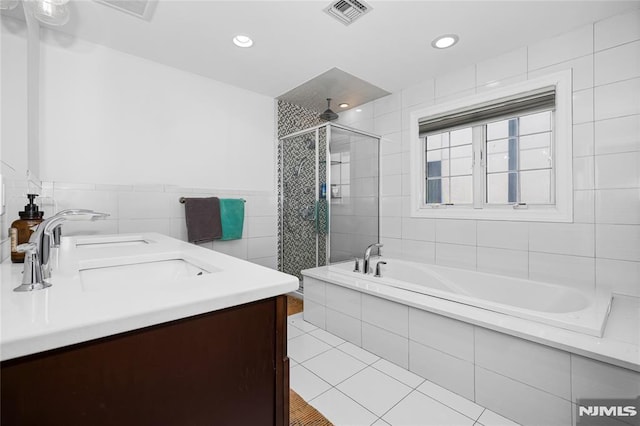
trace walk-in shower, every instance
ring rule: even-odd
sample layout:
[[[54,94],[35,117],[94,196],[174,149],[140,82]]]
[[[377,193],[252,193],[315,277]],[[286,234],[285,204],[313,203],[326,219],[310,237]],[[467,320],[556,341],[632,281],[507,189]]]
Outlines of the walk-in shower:
[[[279,142],[279,270],[300,277],[301,270],[362,256],[365,247],[379,240],[379,136],[332,123],[327,123],[282,137]]]

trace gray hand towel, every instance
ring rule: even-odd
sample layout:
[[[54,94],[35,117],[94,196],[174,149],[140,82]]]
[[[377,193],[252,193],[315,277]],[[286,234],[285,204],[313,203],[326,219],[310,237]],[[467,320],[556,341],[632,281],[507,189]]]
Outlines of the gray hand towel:
[[[188,237],[188,241],[194,243],[208,242],[222,237],[222,230],[220,212],[220,205],[218,197],[212,197],[208,198],[185,198],[185,213]]]

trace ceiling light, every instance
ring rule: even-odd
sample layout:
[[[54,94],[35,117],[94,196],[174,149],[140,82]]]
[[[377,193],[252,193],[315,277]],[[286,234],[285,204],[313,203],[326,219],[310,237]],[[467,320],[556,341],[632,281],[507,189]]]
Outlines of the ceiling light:
[[[349,104],[347,103],[341,103],[340,102],[339,107],[344,108],[350,107],[349,106]]]
[[[362,109],[357,109],[354,111],[358,112],[362,112]]]
[[[252,46],[253,45],[253,41],[249,36],[243,35],[236,35],[233,39],[234,44],[239,47],[247,48]]]
[[[448,34],[439,37],[432,41],[432,47],[439,49],[443,49],[448,48],[454,45],[459,41],[459,37],[454,34]]]

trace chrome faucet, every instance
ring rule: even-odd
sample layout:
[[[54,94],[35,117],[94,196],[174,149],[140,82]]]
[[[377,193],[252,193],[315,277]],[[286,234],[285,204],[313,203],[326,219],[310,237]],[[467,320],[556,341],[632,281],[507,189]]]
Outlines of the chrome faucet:
[[[52,286],[47,280],[51,274],[51,266],[49,262],[51,251],[54,245],[52,240],[55,233],[60,233],[60,228],[65,221],[70,220],[94,220],[107,217],[108,214],[85,209],[71,209],[62,211],[40,223],[30,237],[29,242],[18,246],[17,251],[25,253],[25,263],[22,284],[13,290],[19,292],[43,289]]]
[[[364,255],[363,266],[363,274],[369,274],[370,272],[370,266],[369,268],[371,250],[375,247],[378,248],[378,253],[380,256],[380,249],[384,245],[380,243],[375,243],[370,245],[366,248]]]

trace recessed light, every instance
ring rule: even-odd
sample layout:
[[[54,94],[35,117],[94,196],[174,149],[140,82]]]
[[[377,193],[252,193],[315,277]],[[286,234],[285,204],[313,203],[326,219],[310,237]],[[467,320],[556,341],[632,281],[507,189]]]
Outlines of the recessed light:
[[[438,37],[431,43],[433,47],[439,49],[443,49],[448,48],[454,45],[459,41],[459,37],[454,34],[443,35]]]
[[[344,108],[350,107],[349,106],[349,104],[347,103],[341,103],[340,102],[339,107]]]
[[[358,112],[362,112],[362,109],[357,109],[354,111]]]
[[[253,41],[249,36],[243,35],[236,35],[233,39],[234,44],[239,47],[247,48],[252,46],[253,45]]]

